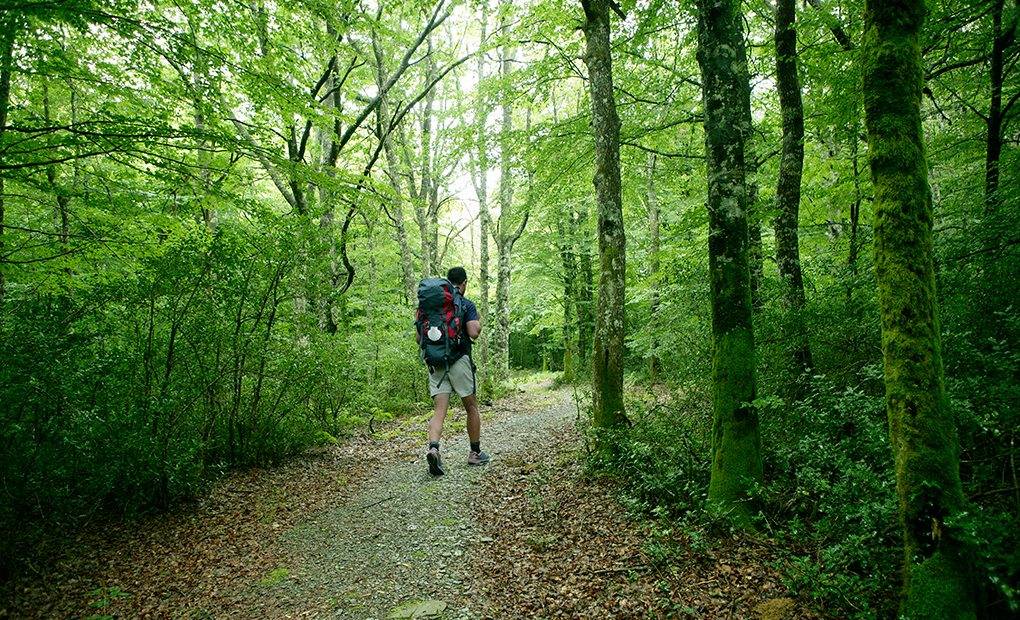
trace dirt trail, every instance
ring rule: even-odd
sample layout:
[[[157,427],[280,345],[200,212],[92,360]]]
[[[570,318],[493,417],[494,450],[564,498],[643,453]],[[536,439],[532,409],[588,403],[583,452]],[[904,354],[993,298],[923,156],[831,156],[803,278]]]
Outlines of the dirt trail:
[[[386,618],[419,606],[419,614],[430,608],[445,608],[444,618],[478,618],[467,583],[471,581],[465,556],[468,545],[480,542],[479,521],[487,515],[472,510],[472,499],[478,494],[481,478],[503,466],[502,457],[541,443],[553,429],[559,428],[576,413],[566,392],[555,392],[532,408],[493,420],[483,426],[484,445],[494,459],[488,467],[470,467],[465,463],[469,446],[463,432],[443,443],[442,451],[447,474],[435,479],[427,474],[421,454],[395,453],[392,463],[381,465],[347,501],[298,524],[282,537],[294,561],[293,568],[277,587],[263,588],[253,594],[247,611],[256,615],[308,615],[344,618]]]

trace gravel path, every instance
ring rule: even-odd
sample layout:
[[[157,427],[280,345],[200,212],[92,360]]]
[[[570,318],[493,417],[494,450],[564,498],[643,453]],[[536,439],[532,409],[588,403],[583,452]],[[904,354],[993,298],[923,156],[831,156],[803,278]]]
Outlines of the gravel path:
[[[550,430],[561,426],[577,413],[568,391],[548,392],[538,405],[523,411],[510,411],[494,420],[484,420],[482,430],[483,447],[494,457],[488,467],[470,467],[466,465],[467,439],[463,432],[444,440],[442,449],[447,475],[433,480],[427,473],[422,449],[395,451],[392,462],[361,482],[348,501],[303,521],[281,536],[294,565],[249,590],[246,614],[295,617],[376,618],[402,617],[397,608],[409,609],[429,600],[435,607],[445,607],[444,618],[472,618],[472,599],[466,591],[464,554],[467,544],[487,542],[477,526],[487,518],[484,513],[471,514],[470,503],[483,477],[503,466],[500,455],[541,448]],[[447,419],[447,428],[454,418],[464,419],[462,410]]]

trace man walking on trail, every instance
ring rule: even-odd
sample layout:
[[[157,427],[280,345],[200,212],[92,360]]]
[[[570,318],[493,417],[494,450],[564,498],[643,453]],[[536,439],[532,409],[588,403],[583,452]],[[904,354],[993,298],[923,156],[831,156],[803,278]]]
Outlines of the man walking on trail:
[[[423,295],[423,288],[430,283],[447,286],[442,280],[424,280],[419,289],[419,308],[416,323],[416,334],[429,368],[429,392],[434,401],[434,414],[429,423],[427,460],[429,471],[435,477],[445,473],[440,455],[440,440],[443,426],[453,391],[460,396],[467,414],[467,428],[470,444],[467,465],[483,465],[489,462],[490,456],[480,449],[480,418],[476,395],[475,367],[471,357],[472,342],[480,336],[481,325],[475,304],[464,296],[467,282],[467,273],[463,267],[452,267],[447,274],[447,279],[457,291],[446,297],[446,303],[461,315],[451,319],[455,326],[452,330],[447,322],[445,329],[457,334],[456,338],[446,343],[445,363],[430,363],[425,351],[424,338],[434,340],[439,331],[434,325],[430,327],[424,307],[429,301]],[[444,342],[447,334],[441,334]]]

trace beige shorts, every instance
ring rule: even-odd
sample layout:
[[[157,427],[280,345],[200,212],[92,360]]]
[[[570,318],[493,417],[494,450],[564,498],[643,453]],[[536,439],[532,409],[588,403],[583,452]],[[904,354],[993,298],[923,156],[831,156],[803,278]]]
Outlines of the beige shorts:
[[[475,394],[475,376],[470,357],[465,354],[451,365],[448,372],[445,368],[439,368],[430,373],[429,382],[430,397],[434,397],[439,394],[450,394],[455,391],[462,398]]]

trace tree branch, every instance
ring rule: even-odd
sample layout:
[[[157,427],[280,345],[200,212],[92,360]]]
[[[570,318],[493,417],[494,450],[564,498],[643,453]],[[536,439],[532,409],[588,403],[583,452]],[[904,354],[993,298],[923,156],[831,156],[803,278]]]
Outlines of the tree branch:
[[[440,16],[440,12],[446,0],[440,0],[437,5],[427,25],[404,55],[398,67],[390,77],[383,85],[371,102],[363,108],[341,137],[338,143],[338,150],[342,150],[363,122],[374,110],[381,100],[408,68],[413,55],[430,34],[442,24],[450,15],[453,9],[452,5]]]

